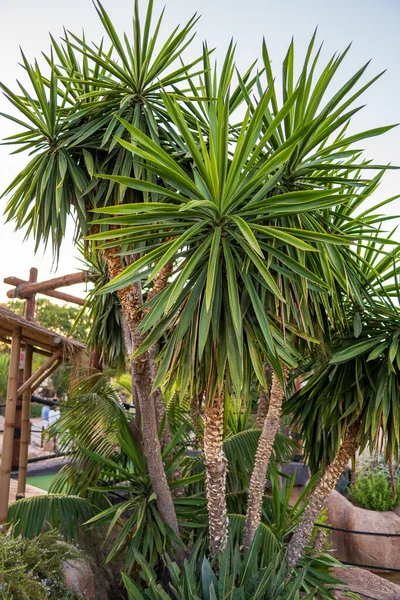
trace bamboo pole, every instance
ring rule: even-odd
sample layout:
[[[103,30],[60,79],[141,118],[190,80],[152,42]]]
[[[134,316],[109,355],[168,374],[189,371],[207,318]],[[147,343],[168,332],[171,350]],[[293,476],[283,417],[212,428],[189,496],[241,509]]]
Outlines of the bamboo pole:
[[[21,331],[18,327],[13,333],[12,340],[8,382],[6,406],[1,464],[0,469],[0,524],[5,524],[7,520],[9,493],[10,487],[11,466],[13,445],[13,439],[18,391],[19,358],[21,342]]]
[[[35,283],[24,283],[18,286],[14,289],[7,292],[7,296],[10,298],[26,298],[37,293],[42,293],[53,290],[59,287],[63,287],[86,282],[91,276],[84,272],[79,272],[77,273],[69,274],[41,282]]]
[[[28,455],[30,436],[30,417],[31,397],[32,391],[29,387],[22,396],[21,427],[21,434],[19,447],[18,474],[18,481],[16,499],[25,497],[26,480],[28,461]],[[25,345],[24,366],[22,384],[32,376],[33,345]],[[24,315],[27,320],[33,322],[35,319],[35,305],[36,295],[32,295],[26,300],[25,304]],[[35,268],[30,268],[29,283],[33,283],[37,282],[38,270]]]
[[[21,437],[20,442],[20,447],[17,492],[16,499],[25,498],[26,481],[28,460],[28,455],[30,432],[30,411],[32,390],[29,387],[24,393],[22,397]],[[32,373],[32,368],[33,350],[32,346],[27,346],[25,352],[24,381],[28,380]]]
[[[55,290],[48,290],[40,292],[42,294],[48,296],[67,302],[75,304],[82,306],[85,304],[85,300],[81,298],[62,292]],[[28,282],[22,279],[15,277],[8,277],[4,279],[4,283],[15,286],[19,286],[23,284],[27,284]]]
[[[47,378],[47,370],[57,361],[61,358],[61,349],[55,353],[34,373],[28,379],[18,390],[18,397],[22,396],[25,391],[30,388],[36,389],[37,385],[34,387],[36,382],[41,378],[42,374],[46,373]]]
[[[12,468],[19,468],[20,462],[20,454],[22,434],[22,419],[23,399],[19,396],[17,400],[17,407],[14,431],[13,449],[12,464]],[[31,295],[25,302],[24,311],[24,317],[29,321],[33,322],[35,314],[35,295]],[[22,385],[26,379],[25,374],[25,352],[28,346],[25,344],[23,349],[20,350],[20,361],[18,386]],[[29,274],[29,283],[33,284],[37,282],[38,272],[37,268],[31,268]],[[23,340],[21,340],[21,347],[23,344]]]
[[[41,377],[31,384],[31,393],[33,393],[43,382],[46,379],[61,365],[63,361],[62,357],[59,357]]]

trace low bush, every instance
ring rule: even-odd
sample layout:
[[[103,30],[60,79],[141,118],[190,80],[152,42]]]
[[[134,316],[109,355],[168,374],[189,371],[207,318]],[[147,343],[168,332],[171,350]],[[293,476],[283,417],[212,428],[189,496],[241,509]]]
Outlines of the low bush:
[[[10,536],[2,536],[0,547],[0,600],[77,600],[82,597],[66,589],[62,571],[63,560],[79,558],[81,555],[79,551],[59,539],[58,533],[50,532],[39,536],[31,540],[18,538],[16,539]]]
[[[31,418],[39,418],[41,417],[42,407],[41,405],[34,403],[31,404],[30,414]]]
[[[391,483],[384,471],[375,468],[364,471],[358,475],[356,485],[350,486],[350,499],[356,504],[363,508],[378,511],[388,511],[393,509],[400,501],[399,491],[393,498]]]

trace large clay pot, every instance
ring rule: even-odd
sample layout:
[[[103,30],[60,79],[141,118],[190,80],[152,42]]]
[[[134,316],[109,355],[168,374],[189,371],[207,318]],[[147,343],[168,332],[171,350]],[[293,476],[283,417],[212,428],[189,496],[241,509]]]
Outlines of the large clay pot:
[[[388,568],[400,569],[400,537],[373,536],[336,531],[332,531],[329,536],[334,550],[334,554],[339,560],[355,564]],[[332,526],[353,531],[372,532],[383,534],[400,534],[400,516],[393,511],[382,512],[367,510],[355,506],[343,496],[334,490],[328,498],[327,507],[328,524]]]

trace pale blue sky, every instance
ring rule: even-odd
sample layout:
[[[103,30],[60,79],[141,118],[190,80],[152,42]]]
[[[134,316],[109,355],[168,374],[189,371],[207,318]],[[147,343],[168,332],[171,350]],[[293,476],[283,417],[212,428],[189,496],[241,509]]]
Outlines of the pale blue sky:
[[[169,0],[165,3],[155,0],[156,9],[166,4],[164,29],[167,33],[179,22],[183,23],[196,11],[202,16],[197,26],[197,35],[191,51],[193,55],[200,51],[202,40],[207,39],[210,47],[217,46],[216,57],[220,56],[233,36],[237,43],[237,62],[240,69],[245,69],[260,54],[261,40],[265,35],[278,77],[281,63],[290,40],[294,36],[298,61],[302,60],[304,50],[314,29],[318,24],[318,41],[324,41],[324,56],[328,57],[337,50],[343,50],[350,41],[354,43],[337,79],[338,84],[351,75],[364,63],[372,58],[369,70],[370,77],[387,68],[385,75],[364,96],[365,109],[358,115],[353,127],[361,130],[400,121],[400,35],[400,0],[338,0],[334,3],[321,0],[246,0]],[[56,37],[62,35],[63,26],[75,32],[84,28],[88,40],[98,41],[103,34],[91,0],[0,0],[0,80],[12,88],[15,77],[21,77],[23,71],[18,67],[20,45],[30,59],[40,56],[41,51],[48,49],[48,31]],[[23,234],[13,232],[13,226],[3,224],[4,218],[0,216],[0,301],[4,301],[6,288],[2,282],[5,276],[12,275],[26,277],[30,266],[39,267],[39,280],[51,277],[52,260],[50,253],[33,256],[33,245],[30,241],[23,243]],[[400,163],[400,127],[382,137],[369,140],[364,146],[377,163]],[[118,29],[130,33],[133,2],[129,0],[104,0],[104,4]],[[25,164],[26,156],[9,156],[10,148],[2,146],[0,150],[0,190],[3,191],[7,184]],[[71,228],[70,239],[66,240],[61,256],[58,274],[73,272],[79,265],[73,245]],[[390,172],[377,193],[377,200],[400,193],[400,172]],[[0,123],[0,137],[15,132],[14,127],[1,118]],[[0,111],[8,113],[7,101],[0,97]],[[395,213],[400,213],[400,200],[390,209]],[[0,209],[1,215],[5,203],[3,199]]]

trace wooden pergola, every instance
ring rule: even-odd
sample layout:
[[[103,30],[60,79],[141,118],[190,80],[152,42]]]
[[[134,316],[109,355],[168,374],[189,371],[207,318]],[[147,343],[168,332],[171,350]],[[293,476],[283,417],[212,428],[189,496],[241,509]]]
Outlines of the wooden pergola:
[[[30,430],[30,411],[31,395],[55,369],[64,362],[71,360],[79,360],[86,348],[83,344],[60,335],[35,323],[34,316],[35,294],[51,291],[39,289],[44,284],[36,284],[37,270],[31,269],[30,282],[19,282],[20,292],[12,296],[27,298],[24,318],[8,309],[0,306],[0,341],[11,345],[11,351],[5,413],[2,454],[0,470],[0,524],[5,523],[7,519],[11,472],[12,466],[18,466],[18,476],[17,499],[25,497],[26,478],[28,459],[28,450]],[[32,359],[35,352],[48,357],[43,365],[32,373]],[[52,290],[56,287],[52,279]]]

